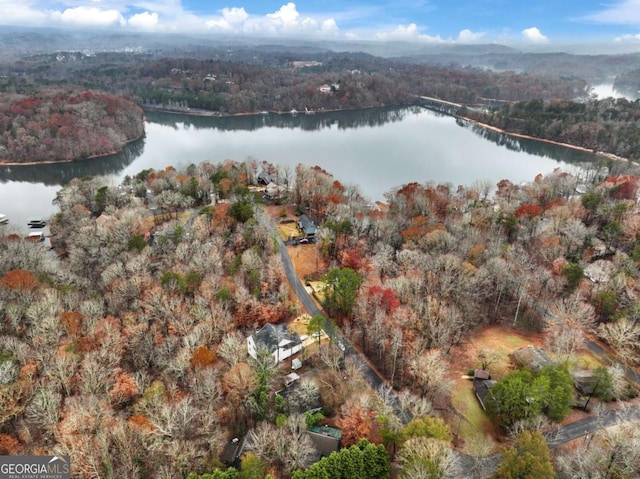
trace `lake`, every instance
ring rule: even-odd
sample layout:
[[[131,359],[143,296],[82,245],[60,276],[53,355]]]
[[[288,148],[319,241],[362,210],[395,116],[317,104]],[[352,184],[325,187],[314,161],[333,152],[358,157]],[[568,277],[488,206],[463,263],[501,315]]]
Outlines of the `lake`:
[[[10,217],[10,227],[26,230],[26,217],[35,215],[48,217],[58,210],[51,203],[60,187],[76,176],[103,175],[106,183],[116,185],[127,175],[132,176],[145,168],[163,169],[170,164],[177,167],[208,161],[216,163],[228,159],[242,161],[250,157],[293,167],[299,163],[321,166],[344,184],[357,184],[364,195],[373,200],[384,200],[384,193],[405,183],[416,181],[470,185],[476,180],[489,180],[494,183],[505,178],[515,183],[533,180],[538,173],[548,173],[559,167],[568,170],[578,163],[592,161],[594,155],[541,142],[514,138],[418,107],[406,108],[384,108],[297,115],[263,115],[219,118],[147,113],[146,137],[129,146],[121,155],[62,164],[9,167],[0,167],[0,212]]]

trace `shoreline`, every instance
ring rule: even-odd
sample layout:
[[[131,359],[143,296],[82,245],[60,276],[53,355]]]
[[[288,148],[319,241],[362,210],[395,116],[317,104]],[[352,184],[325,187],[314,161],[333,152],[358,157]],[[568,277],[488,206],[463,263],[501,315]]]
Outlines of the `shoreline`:
[[[367,110],[379,108],[402,108],[421,105],[385,105],[381,106],[368,106],[356,108],[327,109],[303,111],[296,111],[296,113],[291,113],[291,111],[287,111],[265,110],[266,114],[262,112],[246,112],[229,114],[200,109],[182,110],[173,110],[165,108],[156,107],[142,106],[143,110],[158,113],[175,114],[173,115],[215,118],[230,118],[248,116],[262,116],[275,115],[296,117],[297,116],[305,116],[337,112],[342,112],[362,110]]]
[[[143,133],[135,139],[129,140],[122,145],[119,150],[108,153],[91,155],[86,157],[76,159],[66,160],[35,161],[23,162],[4,162],[0,160],[0,167],[25,166],[60,164],[66,164],[75,162],[79,162],[87,160],[103,158],[110,156],[116,155],[123,152],[126,147],[131,144],[146,137],[146,133],[143,129]]]
[[[631,162],[628,158],[618,156],[612,153],[601,151],[597,151],[584,147],[567,143],[560,142],[553,140],[541,138],[514,132],[510,132],[488,124],[463,116],[457,115],[453,115],[454,118],[462,120],[488,130],[493,131],[513,137],[536,141],[546,143],[592,154],[599,157],[620,161]]]
[[[417,106],[461,120],[488,130],[507,135],[513,137],[541,142],[592,154],[598,157],[619,161],[631,162],[628,158],[621,157],[614,154],[595,150],[580,146],[508,131],[462,115],[444,113],[438,110],[433,110],[423,105],[415,105],[377,106],[356,108],[301,111],[294,113],[284,111],[267,111],[267,114],[292,116],[293,117],[345,111],[364,110],[379,108],[399,108]],[[185,116],[216,118],[228,118],[250,116],[264,116],[264,112],[248,112],[229,114],[222,114],[218,112],[198,109],[192,110],[174,110],[158,107],[142,106],[143,111],[171,114]],[[126,146],[147,136],[145,131],[140,136],[124,143],[120,149],[107,153],[93,155],[78,159],[64,160],[18,162],[5,162],[0,160],[0,167],[17,166],[30,166],[50,164],[64,164],[73,162],[107,157],[121,153]]]

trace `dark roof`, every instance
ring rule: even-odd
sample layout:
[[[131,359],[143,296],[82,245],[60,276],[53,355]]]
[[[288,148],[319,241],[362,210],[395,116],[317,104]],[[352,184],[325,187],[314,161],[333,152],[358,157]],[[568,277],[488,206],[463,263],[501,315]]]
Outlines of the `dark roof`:
[[[306,432],[312,441],[317,452],[322,456],[329,456],[331,453],[340,449],[340,441],[342,434],[341,430],[329,427],[330,426],[315,426]]]
[[[244,437],[242,438],[234,438],[230,441],[226,445],[224,450],[220,457],[221,461],[226,464],[230,466],[235,466],[239,465],[239,461],[243,451],[244,445]]]
[[[596,384],[595,379],[593,375],[593,371],[589,370],[579,370],[571,372],[571,376],[573,380],[575,388],[582,394],[591,394],[595,388]]]
[[[474,372],[474,379],[479,379],[486,380],[490,379],[490,376],[488,371],[483,370],[479,369],[475,369]]]
[[[277,179],[277,175],[268,173],[265,171],[261,171],[257,176],[257,180],[259,184],[262,184],[267,185],[272,182],[275,182]]]
[[[288,330],[284,324],[273,324],[267,323],[253,335],[256,346],[262,345],[267,348],[268,351],[274,351],[278,349],[278,345],[285,341],[297,344],[300,342],[299,334],[290,332]]]
[[[301,230],[307,235],[312,235],[317,231],[317,227],[315,223],[312,219],[307,216],[303,214],[298,219],[298,225]]]
[[[553,364],[553,361],[551,360],[543,349],[529,345],[529,346],[521,348],[511,353],[511,356],[518,365],[522,367],[526,367],[538,372],[548,365]]]
[[[491,387],[496,384],[496,381],[491,380],[479,379],[473,379],[473,385],[474,391],[483,409],[486,410],[485,403],[485,399],[488,394]]]

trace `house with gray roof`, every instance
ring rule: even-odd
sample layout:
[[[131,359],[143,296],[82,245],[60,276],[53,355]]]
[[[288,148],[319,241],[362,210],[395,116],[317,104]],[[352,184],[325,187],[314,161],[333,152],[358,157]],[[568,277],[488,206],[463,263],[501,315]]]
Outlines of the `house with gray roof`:
[[[274,362],[278,363],[286,359],[299,352],[302,348],[302,343],[300,337],[297,333],[290,332],[284,324],[266,324],[247,339],[247,347],[249,355],[255,359],[257,358],[258,350],[263,348],[274,358]]]
[[[341,444],[342,430],[334,428],[324,425],[322,426],[314,426],[305,432],[311,440],[317,453],[316,461],[323,457],[329,456],[332,452],[337,451],[341,448]]]
[[[544,349],[530,345],[519,349],[511,353],[511,359],[517,366],[530,369],[534,372],[539,372],[546,366],[554,363],[544,350]]]
[[[314,220],[303,214],[298,219],[297,223],[298,227],[304,235],[304,236],[308,238],[315,237],[317,230],[317,226]]]

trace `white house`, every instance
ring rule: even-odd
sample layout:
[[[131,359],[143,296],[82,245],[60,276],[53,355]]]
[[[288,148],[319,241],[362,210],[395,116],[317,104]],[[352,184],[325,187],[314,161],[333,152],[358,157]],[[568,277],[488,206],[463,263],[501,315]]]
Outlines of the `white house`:
[[[301,351],[302,345],[299,335],[288,331],[285,324],[266,324],[252,335],[247,338],[247,346],[249,355],[255,359],[259,348],[265,348],[268,352],[274,358],[274,362],[278,363]]]

